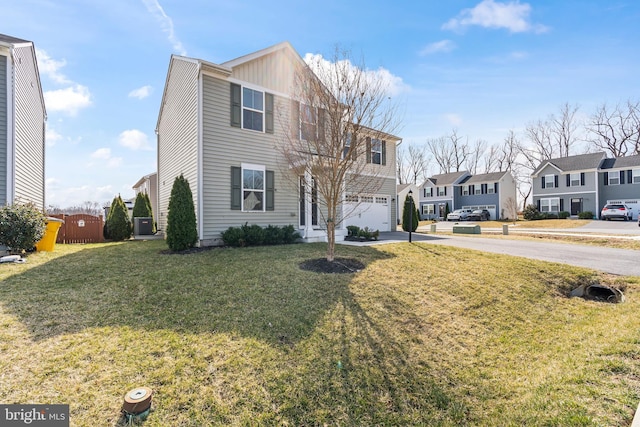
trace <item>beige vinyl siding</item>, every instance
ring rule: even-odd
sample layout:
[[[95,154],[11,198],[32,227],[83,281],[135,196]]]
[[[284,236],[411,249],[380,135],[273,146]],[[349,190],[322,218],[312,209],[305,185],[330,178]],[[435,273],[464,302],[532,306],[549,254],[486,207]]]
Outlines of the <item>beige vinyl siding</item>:
[[[208,244],[215,244],[221,233],[231,226],[240,226],[246,222],[263,226],[298,224],[297,188],[292,181],[285,176],[287,168],[281,164],[280,156],[275,146],[283,137],[282,120],[275,119],[275,134],[270,134],[232,127],[230,123],[230,82],[208,75],[203,75],[203,220],[204,232],[202,238]],[[275,207],[274,211],[256,212],[245,212],[238,210],[231,210],[231,165],[240,167],[244,163],[264,165],[266,170],[274,170],[275,180]],[[282,109],[290,102],[275,96],[275,108],[279,113],[289,114]]]
[[[267,55],[256,59],[233,68],[233,78],[245,82],[262,87],[269,88],[277,93],[290,93],[292,89],[292,84],[294,80],[294,64],[298,62],[287,49],[282,49]]]
[[[33,202],[38,208],[43,209],[45,205],[44,196],[44,167],[44,131],[45,113],[40,90],[39,76],[37,74],[37,67],[34,61],[34,52],[32,46],[14,49],[15,89],[15,202]]]
[[[161,114],[158,123],[158,207],[159,213],[156,218],[159,230],[166,230],[166,222],[171,192],[175,178],[182,174],[188,180],[193,197],[197,216],[198,212],[198,177],[197,173],[198,159],[198,78],[199,68],[197,63],[173,57],[171,62],[163,100],[164,104],[161,108]]]
[[[7,57],[3,55],[0,55],[0,206],[7,204],[7,164],[8,160],[7,155],[8,136],[7,133],[8,129],[7,124],[8,117],[7,110],[8,106],[7,87]]]

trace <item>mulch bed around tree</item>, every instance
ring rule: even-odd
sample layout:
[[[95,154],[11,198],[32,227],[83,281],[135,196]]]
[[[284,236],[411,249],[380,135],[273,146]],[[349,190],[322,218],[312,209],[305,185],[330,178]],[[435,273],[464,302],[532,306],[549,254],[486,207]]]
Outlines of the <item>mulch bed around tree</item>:
[[[304,270],[319,273],[341,274],[350,273],[354,273],[363,269],[366,266],[361,262],[352,258],[336,258],[331,262],[324,258],[313,259],[305,261],[300,264],[300,268]]]

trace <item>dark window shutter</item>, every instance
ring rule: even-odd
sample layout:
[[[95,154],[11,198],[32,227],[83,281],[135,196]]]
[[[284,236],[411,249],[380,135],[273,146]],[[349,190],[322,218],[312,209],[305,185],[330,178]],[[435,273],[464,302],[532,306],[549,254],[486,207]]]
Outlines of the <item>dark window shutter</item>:
[[[487,192],[487,184],[482,184],[481,187],[481,194],[486,194]]]
[[[558,188],[558,175],[554,175],[554,187],[557,188]]]
[[[494,183],[494,192],[497,193],[498,193],[498,183],[496,183],[498,182]]]
[[[447,188],[445,185],[444,190],[444,194],[446,197],[447,193]]]
[[[318,140],[321,142],[325,142],[326,134],[325,128],[326,122],[326,112],[324,109],[318,108],[317,115],[317,132]]]
[[[560,203],[559,207],[560,211],[564,211],[564,199],[560,198]]]
[[[265,209],[268,211],[274,211],[274,197],[275,193],[274,176],[274,171],[267,170],[265,178],[266,178],[266,186]]]
[[[269,93],[265,93],[265,133],[274,133],[274,95]]]
[[[537,209],[539,212],[540,210],[540,200],[538,200],[536,201]],[[544,180],[543,181],[544,183]]]
[[[604,180],[604,185],[607,186],[608,184],[608,172],[606,172],[603,174]]]
[[[542,176],[542,182],[541,180],[542,185],[542,189],[545,189],[546,187],[546,183],[545,176]]]
[[[366,163],[371,163],[371,139],[370,137],[366,137]]]
[[[231,126],[236,127],[241,127],[241,86],[237,84],[231,83],[230,90],[230,103],[231,101],[230,110],[230,122]]]
[[[300,177],[300,195],[299,204],[300,216],[299,223],[302,227],[306,225],[306,203],[305,186],[304,177]]]
[[[291,129],[291,137],[295,140],[300,138],[300,107],[299,102],[295,101],[291,101],[291,121],[290,125]]]
[[[628,170],[627,173],[627,183],[632,184],[633,182],[633,172],[632,170]]]
[[[580,185],[583,186],[585,185],[585,174],[584,172],[580,174]]]
[[[624,171],[620,171],[619,174],[620,180],[620,184],[625,184],[625,175]]]
[[[382,156],[381,163],[382,165],[386,165],[386,141],[383,140],[382,143]]]
[[[570,174],[567,174],[566,177],[566,186],[569,187],[571,186],[571,179]]]
[[[475,185],[470,185],[469,188],[469,195],[471,195],[475,194]]]
[[[231,169],[231,210],[241,210],[242,191],[241,186],[241,168],[232,166]]]

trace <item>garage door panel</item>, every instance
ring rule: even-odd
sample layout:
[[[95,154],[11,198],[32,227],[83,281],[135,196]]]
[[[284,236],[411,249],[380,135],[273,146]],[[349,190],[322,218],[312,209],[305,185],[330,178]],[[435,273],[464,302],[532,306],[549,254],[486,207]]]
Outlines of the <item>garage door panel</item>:
[[[388,196],[362,196],[359,203],[354,203],[344,202],[344,209],[345,213],[352,212],[345,220],[345,226],[354,225],[361,228],[368,227],[369,229],[383,231],[391,231],[390,224],[390,205]]]

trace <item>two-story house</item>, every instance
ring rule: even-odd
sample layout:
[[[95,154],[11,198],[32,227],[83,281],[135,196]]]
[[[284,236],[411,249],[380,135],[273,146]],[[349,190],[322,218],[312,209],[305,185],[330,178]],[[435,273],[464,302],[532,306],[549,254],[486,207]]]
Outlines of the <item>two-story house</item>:
[[[534,204],[540,212],[558,213],[564,211],[569,212],[570,216],[575,216],[582,212],[592,212],[594,216],[599,216],[601,209],[608,203],[623,203],[629,205],[636,219],[640,208],[640,156],[635,156],[616,158],[607,158],[605,152],[600,152],[547,160],[542,162],[532,175],[532,199]]]
[[[455,186],[470,176],[469,172],[465,171],[435,175],[427,179],[420,187],[420,197],[419,199],[421,219],[444,219],[446,215],[447,207],[450,212],[456,209],[455,200]]]
[[[466,171],[438,175],[428,178],[422,186],[420,193],[420,210],[422,219],[444,219],[447,204],[450,211],[457,209],[485,209],[489,211],[491,219],[508,219],[516,215],[516,183],[510,172],[500,172],[472,175]]]
[[[310,111],[297,97],[295,86],[296,71],[308,66],[287,41],[259,51],[219,64],[195,58],[171,56],[156,129],[158,149],[158,211],[156,219],[159,230],[165,230],[171,189],[175,178],[181,174],[189,181],[196,211],[199,245],[221,245],[221,233],[231,226],[248,224],[285,226],[294,224],[306,241],[321,241],[327,238],[321,219],[322,206],[318,206],[317,184],[315,180],[295,176],[294,167],[283,158],[282,145],[289,138],[303,139],[307,133],[316,132],[326,124],[318,122],[319,112]],[[390,232],[396,221],[396,210],[392,208],[395,195],[395,166],[397,137],[385,135],[380,138],[367,138],[367,156],[360,156],[381,183],[373,194],[363,194],[344,188],[343,207],[352,208],[349,217],[340,224],[335,236],[346,235],[346,225],[361,225]]]
[[[6,35],[0,34],[0,205],[29,202],[43,210],[45,205],[45,130],[46,112],[33,42],[28,41]]]

